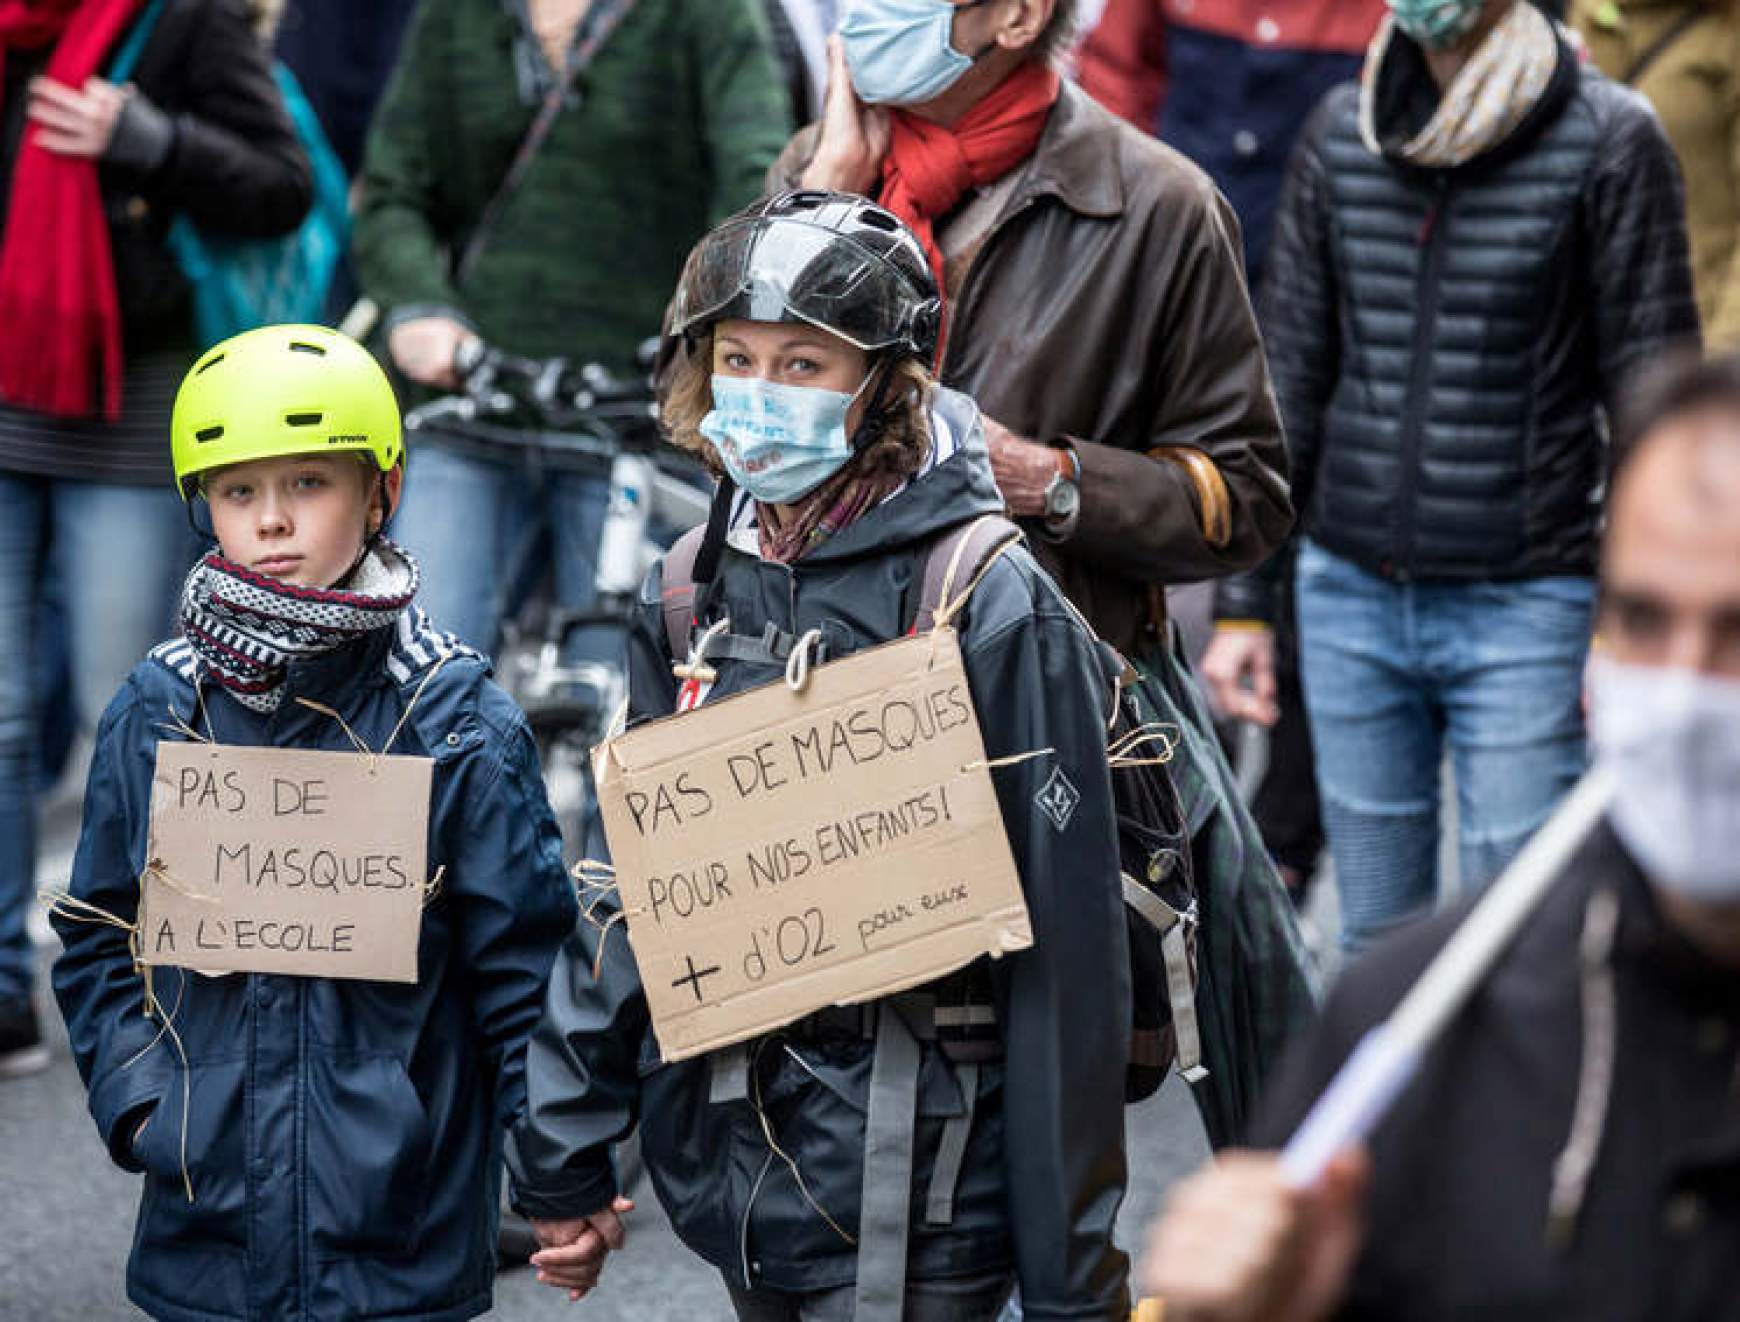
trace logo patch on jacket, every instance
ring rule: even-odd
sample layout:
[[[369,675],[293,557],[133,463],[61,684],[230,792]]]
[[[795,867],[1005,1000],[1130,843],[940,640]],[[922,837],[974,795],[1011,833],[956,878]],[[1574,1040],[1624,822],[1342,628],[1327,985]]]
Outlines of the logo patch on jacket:
[[[1050,820],[1055,828],[1060,833],[1066,829],[1080,801],[1081,795],[1059,766],[1037,793],[1034,801]]]

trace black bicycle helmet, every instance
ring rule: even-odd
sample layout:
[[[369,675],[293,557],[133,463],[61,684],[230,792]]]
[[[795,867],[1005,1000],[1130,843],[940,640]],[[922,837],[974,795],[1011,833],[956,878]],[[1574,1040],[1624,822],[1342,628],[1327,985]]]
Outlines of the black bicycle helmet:
[[[690,338],[720,320],[733,317],[766,322],[806,322],[833,333],[869,353],[888,351],[932,362],[936,354],[943,304],[921,243],[893,213],[857,195],[801,189],[756,204],[707,234],[689,256],[674,300],[671,331]]]

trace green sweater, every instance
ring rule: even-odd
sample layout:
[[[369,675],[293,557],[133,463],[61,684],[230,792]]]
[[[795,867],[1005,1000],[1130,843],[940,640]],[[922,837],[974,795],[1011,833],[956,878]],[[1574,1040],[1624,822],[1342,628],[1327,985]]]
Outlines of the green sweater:
[[[361,283],[391,322],[430,311],[455,314],[496,347],[527,356],[564,355],[626,368],[638,343],[657,332],[687,251],[709,227],[753,200],[790,130],[787,102],[758,0],[637,0],[577,82],[577,102],[566,107],[462,285],[453,270],[535,115],[540,94],[521,95],[515,48],[536,53],[510,0],[423,0],[375,122],[363,167],[355,240]]]

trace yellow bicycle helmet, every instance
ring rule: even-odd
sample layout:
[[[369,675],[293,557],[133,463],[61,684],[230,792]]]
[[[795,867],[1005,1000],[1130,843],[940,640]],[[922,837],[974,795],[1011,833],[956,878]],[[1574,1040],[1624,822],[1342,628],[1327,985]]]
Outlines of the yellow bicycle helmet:
[[[232,464],[294,455],[356,453],[370,456],[383,474],[391,471],[405,456],[398,400],[383,370],[363,345],[332,329],[313,325],[274,325],[251,330],[217,344],[200,357],[179,388],[172,415],[171,440],[175,480],[184,500],[190,499],[202,474]]]

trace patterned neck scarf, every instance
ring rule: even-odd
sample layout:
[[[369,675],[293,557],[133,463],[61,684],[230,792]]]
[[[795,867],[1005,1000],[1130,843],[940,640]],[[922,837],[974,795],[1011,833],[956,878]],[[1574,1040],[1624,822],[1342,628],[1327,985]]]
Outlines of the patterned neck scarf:
[[[906,479],[886,471],[864,474],[854,461],[803,498],[784,523],[779,522],[772,508],[762,504],[759,509],[759,537],[762,559],[781,564],[791,564],[830,537],[845,529],[886,497]]]
[[[1368,52],[1362,77],[1359,125],[1366,147],[1375,154],[1388,153],[1418,167],[1444,169],[1464,165],[1507,139],[1543,98],[1558,66],[1560,46],[1553,22],[1529,0],[1518,0],[1479,45],[1443,93],[1437,108],[1423,128],[1402,144],[1382,142],[1377,122],[1378,82],[1397,30],[1392,16],[1386,16]]]
[[[282,700],[287,666],[293,661],[324,655],[372,632],[392,627],[417,592],[420,576],[416,562],[402,549],[384,538],[377,540],[344,588],[322,589],[300,587],[250,570],[213,551],[194,567],[183,588],[180,612],[183,632],[207,673],[244,705],[260,713],[275,713]]]

